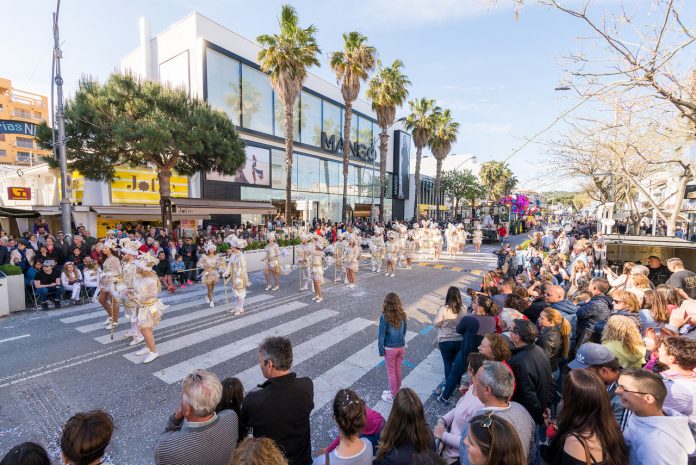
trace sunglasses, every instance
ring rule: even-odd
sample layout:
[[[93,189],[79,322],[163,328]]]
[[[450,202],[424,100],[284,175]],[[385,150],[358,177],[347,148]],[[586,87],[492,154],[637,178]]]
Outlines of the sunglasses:
[[[493,415],[493,410],[489,410],[485,415],[485,418],[480,421],[480,425],[485,428],[489,430],[492,425],[493,421],[492,417]]]
[[[638,394],[645,395],[652,395],[651,393],[639,391],[631,390],[627,389],[623,386],[619,384],[618,384],[616,388],[616,392],[617,391],[621,390],[622,392]]]

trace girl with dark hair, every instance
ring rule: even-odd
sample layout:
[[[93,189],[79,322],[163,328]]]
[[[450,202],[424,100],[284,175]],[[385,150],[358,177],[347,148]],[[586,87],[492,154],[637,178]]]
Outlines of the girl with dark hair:
[[[244,388],[241,382],[238,378],[232,378],[228,377],[221,381],[222,389],[222,393],[220,401],[215,410],[216,414],[224,410],[231,410],[236,413],[239,423],[238,431],[244,431],[245,427],[241,423],[241,406],[244,396]],[[245,437],[240,434],[237,442],[240,443]]]
[[[410,465],[413,455],[428,450],[434,450],[434,440],[426,421],[422,402],[416,393],[410,388],[400,389],[395,397],[389,417],[382,432],[374,464],[379,465]]]
[[[401,368],[404,356],[405,346],[405,337],[407,329],[407,317],[399,297],[396,293],[390,292],[385,297],[379,323],[378,347],[379,355],[385,357],[385,361],[389,385],[389,390],[383,391],[382,398],[385,402],[391,403],[394,397],[400,388],[402,376]]]
[[[551,465],[625,465],[628,461],[628,450],[619,426],[613,414],[606,388],[599,376],[590,370],[571,370],[564,384],[563,395],[564,406],[558,418],[558,431],[547,449],[542,448],[544,459]]]
[[[32,442],[25,442],[18,445],[9,450],[0,463],[0,465],[51,465],[50,459],[45,449],[39,444]]]
[[[649,353],[648,361],[644,367],[647,370],[655,373],[659,373],[669,368],[659,361],[659,355],[658,350],[662,343],[667,337],[678,336],[679,334],[666,328],[657,329],[655,328],[648,328],[643,339],[647,350]]]
[[[459,322],[464,315],[461,294],[459,288],[452,286],[448,290],[446,297],[445,304],[439,308],[437,313],[433,321],[433,325],[437,330],[436,340],[442,356],[444,367],[444,379],[436,389],[435,394],[439,395],[444,387],[454,360],[461,347],[462,336],[456,332],[456,328]]]
[[[675,309],[680,306],[683,299],[675,288],[669,285],[665,284],[661,284],[656,287],[656,291],[663,296],[667,307],[668,312],[672,313],[671,312]]]
[[[470,422],[468,433],[464,441],[467,447],[467,456],[471,465],[527,465],[527,460],[524,454],[521,442],[515,429],[508,421],[494,414],[494,410],[490,410],[475,417]]]
[[[466,359],[469,353],[475,352],[482,341],[485,334],[496,332],[497,320],[495,316],[500,313],[500,309],[489,296],[482,294],[476,294],[472,302],[472,306],[473,314],[462,317],[456,328],[457,333],[462,335],[460,351],[455,358],[444,388],[440,396],[435,399],[442,404],[449,405],[448,400],[452,393],[459,383],[462,375],[466,372]]]
[[[315,465],[333,464],[338,465],[371,465],[373,456],[373,446],[369,439],[360,437],[366,423],[366,409],[365,402],[353,391],[349,389],[342,389],[336,393],[333,403],[333,418],[339,428],[339,443],[331,452],[325,451],[314,460]]]
[[[104,455],[106,449],[109,444],[114,430],[113,419],[109,414],[102,410],[95,410],[76,414],[67,421],[63,428],[60,443],[63,463],[70,465],[89,465],[101,463],[101,459]]]

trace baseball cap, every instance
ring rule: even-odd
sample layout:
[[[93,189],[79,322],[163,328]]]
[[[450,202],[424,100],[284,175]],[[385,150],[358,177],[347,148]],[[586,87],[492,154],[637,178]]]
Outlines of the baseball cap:
[[[594,343],[584,343],[578,350],[575,359],[568,364],[568,367],[572,369],[584,369],[593,366],[603,365],[612,362],[615,358],[614,354],[606,347],[600,344]]]

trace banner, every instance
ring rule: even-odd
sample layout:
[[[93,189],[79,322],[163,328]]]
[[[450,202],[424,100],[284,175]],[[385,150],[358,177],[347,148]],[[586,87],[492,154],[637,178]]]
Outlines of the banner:
[[[18,121],[8,120],[0,120],[0,134],[15,134],[29,136],[36,136],[36,126],[35,124]]]
[[[111,199],[112,203],[117,204],[158,205],[160,200],[158,179],[156,169],[148,167],[134,169],[124,168],[116,168],[114,180],[110,184]],[[188,177],[173,173],[170,179],[171,198],[188,198]],[[85,183],[85,177],[75,171],[72,175],[72,200],[81,204],[83,198]]]
[[[269,187],[270,185],[270,149],[248,145],[245,147],[246,159],[245,164],[232,176],[225,175],[215,172],[207,172],[206,179],[210,181],[217,181],[238,183]]]
[[[394,178],[393,188],[394,186],[394,197],[400,199],[405,199],[409,198],[409,180],[410,162],[411,134],[398,130],[394,132],[393,172]]]

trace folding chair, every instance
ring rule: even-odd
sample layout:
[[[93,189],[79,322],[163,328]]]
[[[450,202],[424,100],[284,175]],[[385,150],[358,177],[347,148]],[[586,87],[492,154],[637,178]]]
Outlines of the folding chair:
[[[25,295],[26,299],[29,303],[33,305],[33,310],[38,311],[41,306],[39,301],[39,297],[37,293],[33,282],[28,286],[25,285]]]

